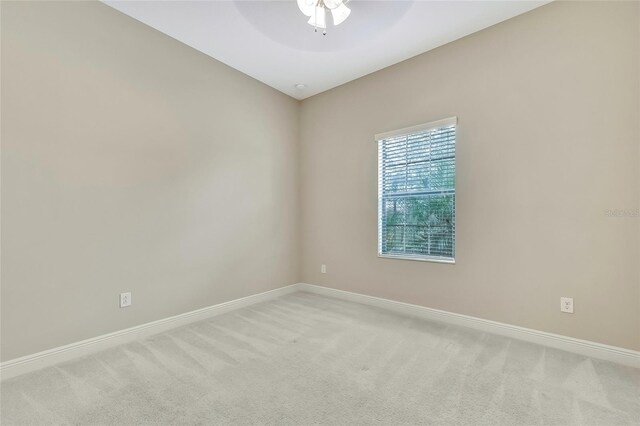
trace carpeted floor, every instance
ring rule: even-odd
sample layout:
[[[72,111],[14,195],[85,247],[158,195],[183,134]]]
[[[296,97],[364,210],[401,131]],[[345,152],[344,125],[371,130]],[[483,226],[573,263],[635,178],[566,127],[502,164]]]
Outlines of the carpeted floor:
[[[640,424],[640,370],[459,327],[404,317],[366,306],[307,293],[298,293],[199,322],[139,341],[3,382],[0,419],[3,425],[83,424],[144,425],[196,424],[385,425],[418,424],[476,425],[591,424],[599,425]]]

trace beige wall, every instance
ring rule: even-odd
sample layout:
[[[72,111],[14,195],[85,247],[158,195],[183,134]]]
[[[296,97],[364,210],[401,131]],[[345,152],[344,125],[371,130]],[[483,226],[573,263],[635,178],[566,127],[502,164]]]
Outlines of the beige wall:
[[[639,217],[606,217],[606,209],[639,209],[639,50],[639,3],[572,2],[551,4],[302,102],[301,172],[302,182],[302,279],[306,282],[373,295],[633,349],[640,349]],[[377,156],[374,134],[456,115],[459,120],[457,147],[457,263],[452,265],[376,258]],[[575,315],[559,312],[560,296],[574,297]],[[327,264],[328,274],[320,274],[320,264]]]
[[[2,165],[2,361],[296,282],[298,277],[297,178],[299,103],[292,99],[100,3],[2,3]],[[118,293],[132,290],[133,307],[118,309]]]

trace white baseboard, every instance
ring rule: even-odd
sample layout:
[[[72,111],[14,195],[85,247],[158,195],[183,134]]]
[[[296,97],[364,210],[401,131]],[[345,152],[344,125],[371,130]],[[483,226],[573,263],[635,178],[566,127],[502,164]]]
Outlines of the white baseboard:
[[[296,286],[299,290],[337,298],[381,308],[403,314],[446,323],[453,324],[546,346],[634,367],[640,368],[640,352],[627,349],[526,328],[474,317],[376,297],[341,290],[304,283],[300,283]]]
[[[115,346],[181,326],[234,310],[276,298],[297,291],[298,285],[294,284],[288,286],[226,302],[133,327],[66,345],[0,363],[0,379],[3,380],[86,355]]]
[[[4,380],[13,377],[139,339],[184,325],[275,298],[298,291],[304,291],[337,298],[381,308],[402,314],[471,328],[580,354],[591,357],[640,368],[640,352],[593,342],[502,323],[381,298],[303,283],[299,283],[234,300],[107,334],[0,363],[0,379]]]

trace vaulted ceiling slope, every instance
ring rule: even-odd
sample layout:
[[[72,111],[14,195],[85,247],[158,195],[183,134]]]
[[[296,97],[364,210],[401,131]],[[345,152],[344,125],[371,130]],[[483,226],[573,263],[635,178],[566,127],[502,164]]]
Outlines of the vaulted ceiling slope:
[[[103,0],[110,6],[204,53],[297,99],[303,99],[404,60],[523,13],[545,4],[550,1],[375,1],[351,0],[347,3],[353,12],[341,26],[328,28],[326,36],[315,32],[297,6],[296,1],[131,1]],[[304,88],[295,88],[302,83]]]

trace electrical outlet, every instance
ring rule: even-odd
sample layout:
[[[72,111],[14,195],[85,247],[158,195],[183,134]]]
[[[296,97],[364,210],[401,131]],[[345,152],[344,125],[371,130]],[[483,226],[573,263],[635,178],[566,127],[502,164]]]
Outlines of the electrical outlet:
[[[573,298],[563,297],[561,297],[561,312],[569,313],[573,314],[574,312],[574,305]]]
[[[326,272],[326,265],[322,264],[324,265],[321,265],[321,273],[325,274]]]
[[[131,292],[126,292],[128,293],[121,293],[120,296],[120,308],[122,308],[127,307],[131,305]]]

